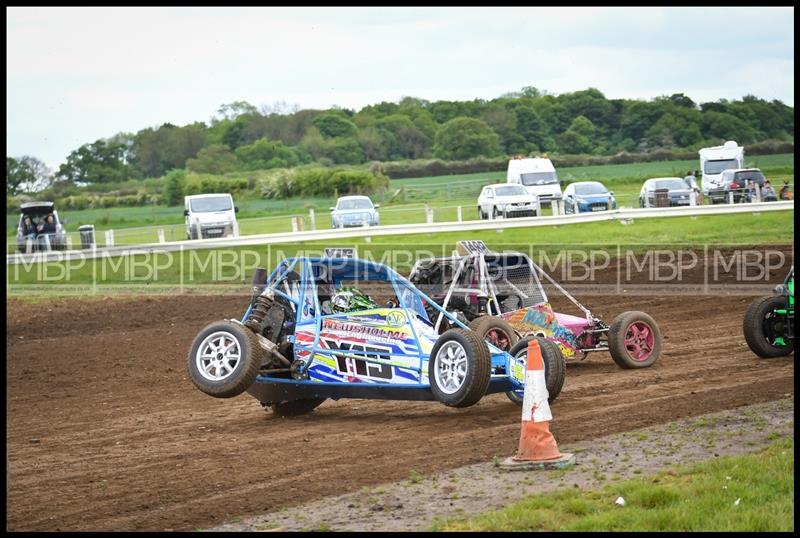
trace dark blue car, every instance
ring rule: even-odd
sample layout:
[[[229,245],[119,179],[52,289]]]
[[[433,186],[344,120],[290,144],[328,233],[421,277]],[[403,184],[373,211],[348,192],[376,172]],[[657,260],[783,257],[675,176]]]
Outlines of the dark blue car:
[[[618,208],[614,197],[614,193],[608,190],[602,183],[595,181],[585,181],[583,182],[576,182],[567,186],[563,192],[564,206],[565,213],[580,213],[609,210]]]

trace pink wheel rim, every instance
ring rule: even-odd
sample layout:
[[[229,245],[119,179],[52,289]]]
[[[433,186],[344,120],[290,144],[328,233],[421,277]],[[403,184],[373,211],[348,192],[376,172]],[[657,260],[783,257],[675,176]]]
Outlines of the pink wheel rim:
[[[510,338],[508,334],[504,331],[500,329],[492,329],[486,333],[486,337],[491,343],[500,349],[504,351],[510,350]]]
[[[644,322],[638,321],[629,325],[626,331],[624,343],[629,354],[632,359],[638,361],[645,361],[650,357],[653,351],[655,337],[652,330],[648,324]]]

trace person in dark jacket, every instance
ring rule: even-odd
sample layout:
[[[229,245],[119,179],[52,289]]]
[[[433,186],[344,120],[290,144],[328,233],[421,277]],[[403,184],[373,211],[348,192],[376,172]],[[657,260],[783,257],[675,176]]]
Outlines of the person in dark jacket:
[[[40,227],[39,234],[51,234],[56,232],[56,226],[53,214],[48,214],[44,222]]]
[[[30,216],[26,216],[23,218],[22,229],[22,235],[27,236],[31,235],[35,236],[37,232],[37,228]]]

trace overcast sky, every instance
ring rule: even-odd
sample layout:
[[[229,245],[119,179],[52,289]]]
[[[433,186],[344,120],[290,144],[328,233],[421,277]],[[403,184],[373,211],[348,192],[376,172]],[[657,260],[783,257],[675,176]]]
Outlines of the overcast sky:
[[[334,105],[353,109],[410,95],[430,100],[490,99],[529,85],[557,94],[596,86],[609,98],[650,98],[682,92],[698,102],[751,95],[794,105],[794,8],[508,8],[7,8],[7,156],[34,155],[55,169],[71,151],[88,142],[169,122],[177,125],[210,120],[221,104],[243,99],[258,107],[281,101],[304,108],[327,108]]]

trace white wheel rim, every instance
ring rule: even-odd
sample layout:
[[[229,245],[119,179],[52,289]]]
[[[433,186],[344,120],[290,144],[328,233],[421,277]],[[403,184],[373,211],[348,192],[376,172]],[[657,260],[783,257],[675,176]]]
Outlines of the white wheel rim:
[[[241,351],[239,343],[234,335],[225,331],[217,331],[206,337],[198,348],[195,358],[197,369],[202,377],[210,381],[221,381],[231,376],[241,359]]]
[[[439,389],[446,394],[455,394],[463,385],[466,378],[468,366],[467,354],[463,346],[458,341],[449,341],[443,345],[438,351],[434,359],[434,378]]]

